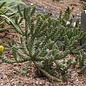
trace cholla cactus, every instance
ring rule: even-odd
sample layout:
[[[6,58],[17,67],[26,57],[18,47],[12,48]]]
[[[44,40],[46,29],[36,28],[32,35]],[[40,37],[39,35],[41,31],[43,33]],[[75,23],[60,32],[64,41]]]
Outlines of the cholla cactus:
[[[59,18],[53,19],[55,18],[51,18],[49,15],[45,14],[47,15],[38,14],[34,14],[35,12],[35,7],[31,6],[33,7],[25,7],[23,11],[20,10],[20,7],[18,7],[18,9],[19,17],[15,17],[14,20],[5,16],[14,28],[19,35],[20,33],[20,42],[18,45],[17,43],[14,39],[12,42],[7,44],[5,50],[9,50],[12,51],[13,56],[14,60],[10,60],[5,58],[4,57],[2,54],[1,58],[3,61],[11,64],[16,63],[20,63],[25,62],[27,61],[29,65],[27,65],[27,67],[25,69],[26,71],[28,68],[28,67],[33,61],[34,64],[37,68],[39,72],[45,76],[46,76],[50,79],[58,81],[62,81],[60,80],[66,81],[68,76],[67,77],[68,71],[68,70],[72,65],[75,66],[76,64],[76,63],[80,62],[80,64],[81,68],[83,68],[84,64],[84,58],[82,58],[82,54],[81,53],[83,50],[83,46],[78,46],[79,41],[84,37],[85,37],[85,33],[81,31],[82,30],[78,28],[80,27],[73,27],[72,24],[72,19],[69,20],[70,22],[70,24],[68,25],[66,25],[67,20],[68,22],[69,16],[69,14],[67,13],[63,14],[65,15],[60,14]],[[76,59],[73,61],[72,59],[74,58],[68,58],[68,60],[66,59],[68,55],[69,54],[76,54],[77,56],[81,56],[81,57],[78,58],[82,60],[80,60]],[[25,22],[25,28],[21,28],[20,23],[24,20]],[[83,61],[83,64],[81,64],[82,63]]]

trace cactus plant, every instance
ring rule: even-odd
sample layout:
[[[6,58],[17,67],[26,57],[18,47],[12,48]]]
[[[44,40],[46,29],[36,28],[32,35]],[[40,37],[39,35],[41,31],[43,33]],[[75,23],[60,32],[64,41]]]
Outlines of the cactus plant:
[[[17,14],[16,6],[17,8],[17,5],[23,4],[24,6],[24,4],[21,0],[17,1],[13,0],[0,0],[0,32],[3,31],[8,30],[8,27],[7,29],[5,28],[6,29],[3,28],[5,23],[3,16],[2,18],[1,15],[5,15],[9,17],[12,17],[16,12]],[[14,4],[13,5],[13,3],[14,3]]]
[[[51,80],[58,81],[62,81],[60,80],[66,81],[68,77],[68,71],[72,65],[74,66],[75,64],[76,66],[77,62],[82,69],[85,64],[84,59],[82,54],[83,50],[83,46],[79,46],[79,44],[78,44],[82,38],[86,36],[86,33],[83,32],[82,29],[78,29],[80,28],[79,26],[73,27],[72,24],[72,19],[69,19],[69,17],[70,11],[68,14],[67,12],[63,15],[61,12],[59,18],[52,18],[47,14],[44,15],[40,14],[34,14],[35,12],[35,8],[34,6],[30,7],[25,7],[21,12],[19,5],[18,8],[19,17],[14,16],[16,17],[13,19],[12,19],[4,15],[2,16],[7,19],[14,28],[19,35],[20,41],[18,44],[14,39],[11,44],[9,41],[8,45],[5,45],[5,50],[7,50],[11,51],[14,59],[4,58],[4,55],[0,56],[0,59],[2,59],[2,61],[10,64],[17,63],[21,63],[26,62],[28,63],[26,68],[23,69],[26,69],[19,72],[23,73],[26,73],[24,72],[28,70],[28,65],[29,67],[32,62],[37,68],[37,69],[41,75],[46,76]],[[77,55],[76,59],[73,61],[72,59],[74,58],[68,58],[69,53],[70,54]],[[20,24],[24,19],[25,23],[25,28],[22,28]],[[65,24],[67,23],[65,22],[70,21],[70,24],[68,25]],[[18,72],[20,71],[16,69],[14,70],[17,70]]]

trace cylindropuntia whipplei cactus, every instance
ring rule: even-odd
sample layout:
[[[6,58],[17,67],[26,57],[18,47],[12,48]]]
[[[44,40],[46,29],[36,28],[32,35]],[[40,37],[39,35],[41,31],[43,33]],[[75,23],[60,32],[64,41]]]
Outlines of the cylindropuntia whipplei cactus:
[[[72,24],[72,19],[69,20],[70,22],[71,23],[69,25],[66,25],[67,20],[68,22],[69,17],[68,19],[69,14],[63,14],[65,15],[60,14],[59,18],[51,18],[48,14],[44,15],[40,14],[34,14],[35,12],[35,7],[31,6],[33,7],[26,7],[21,11],[19,6],[18,8],[19,18],[15,17],[14,19],[9,18],[5,16],[2,17],[6,17],[11,24],[19,35],[20,41],[19,45],[15,40],[14,40],[6,46],[5,50],[11,50],[13,55],[14,60],[10,60],[3,57],[0,58],[5,62],[13,64],[14,63],[18,63],[27,62],[29,65],[24,69],[28,69],[28,66],[33,62],[34,64],[37,68],[39,72],[45,76],[46,76],[50,79],[58,81],[62,81],[60,80],[66,81],[68,77],[67,75],[68,73],[69,68],[73,65],[73,66],[79,62],[79,64],[82,69],[85,63],[83,65],[82,63],[84,60],[85,59],[81,57],[76,60],[73,61],[72,58],[67,58],[69,54],[73,54],[78,56],[82,55],[81,52],[83,52],[83,46],[78,46],[79,41],[84,37],[85,37],[86,33],[85,33],[78,28],[80,27],[73,27]],[[24,19],[25,23],[25,28],[21,28],[21,26],[20,24]],[[81,61],[79,60],[81,59],[83,60]],[[21,71],[24,73],[26,72]]]

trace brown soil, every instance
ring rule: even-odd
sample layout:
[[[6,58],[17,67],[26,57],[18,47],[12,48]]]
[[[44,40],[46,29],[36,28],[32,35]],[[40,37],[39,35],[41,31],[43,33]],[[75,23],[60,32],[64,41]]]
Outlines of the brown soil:
[[[28,3],[26,4],[31,3],[36,4],[37,5],[45,7],[43,8],[47,8],[51,10],[53,11],[51,12],[60,13],[58,12],[63,11],[64,12],[68,7],[72,8],[73,7],[74,8],[73,13],[74,14],[80,14],[83,10],[83,5],[82,5],[80,0],[61,0],[58,2],[55,0],[54,1],[50,0],[23,0],[26,2]]]
[[[22,75],[14,71],[13,68],[13,67],[17,66],[22,67],[27,63],[19,64],[12,64],[14,65],[3,63],[1,60],[0,62],[0,86],[86,86],[86,74],[82,75],[78,75],[76,72],[76,70],[72,70],[71,68],[70,72],[71,76],[69,80],[68,78],[68,81],[64,83],[63,82],[57,83],[50,82],[47,78],[44,77],[44,78],[37,77],[35,71],[36,69],[32,63],[32,65],[28,70],[26,74],[24,75]],[[59,10],[65,11],[68,6],[73,7],[74,7],[73,15],[74,14],[78,14],[76,13],[80,14],[81,13],[83,9],[82,10],[82,5],[79,0],[65,0],[58,2],[54,1],[56,2],[52,2],[51,0],[24,0],[25,2],[30,3],[30,2],[36,4],[40,6],[43,6],[45,8],[52,9],[52,12],[58,13],[61,11]],[[1,38],[4,44],[8,43],[7,42],[12,40],[13,39],[18,40],[16,41],[20,41],[18,39],[18,35],[15,31],[11,31],[3,38]],[[3,36],[5,32],[4,33],[0,33],[0,37],[2,37]],[[10,56],[9,51],[7,54],[8,58]]]

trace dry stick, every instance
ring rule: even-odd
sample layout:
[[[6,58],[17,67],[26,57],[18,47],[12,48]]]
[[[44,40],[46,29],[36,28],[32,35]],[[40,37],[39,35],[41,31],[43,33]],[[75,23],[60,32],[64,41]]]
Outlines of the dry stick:
[[[44,70],[40,68],[38,69],[45,74],[48,78],[54,81],[61,82],[61,80],[56,78],[57,77],[55,77],[51,75],[47,72]]]
[[[50,79],[54,81],[61,82],[61,80],[56,78],[56,77],[53,76],[49,74],[49,73],[42,69],[37,65],[35,61],[33,61],[33,62],[38,69],[43,73]]]

